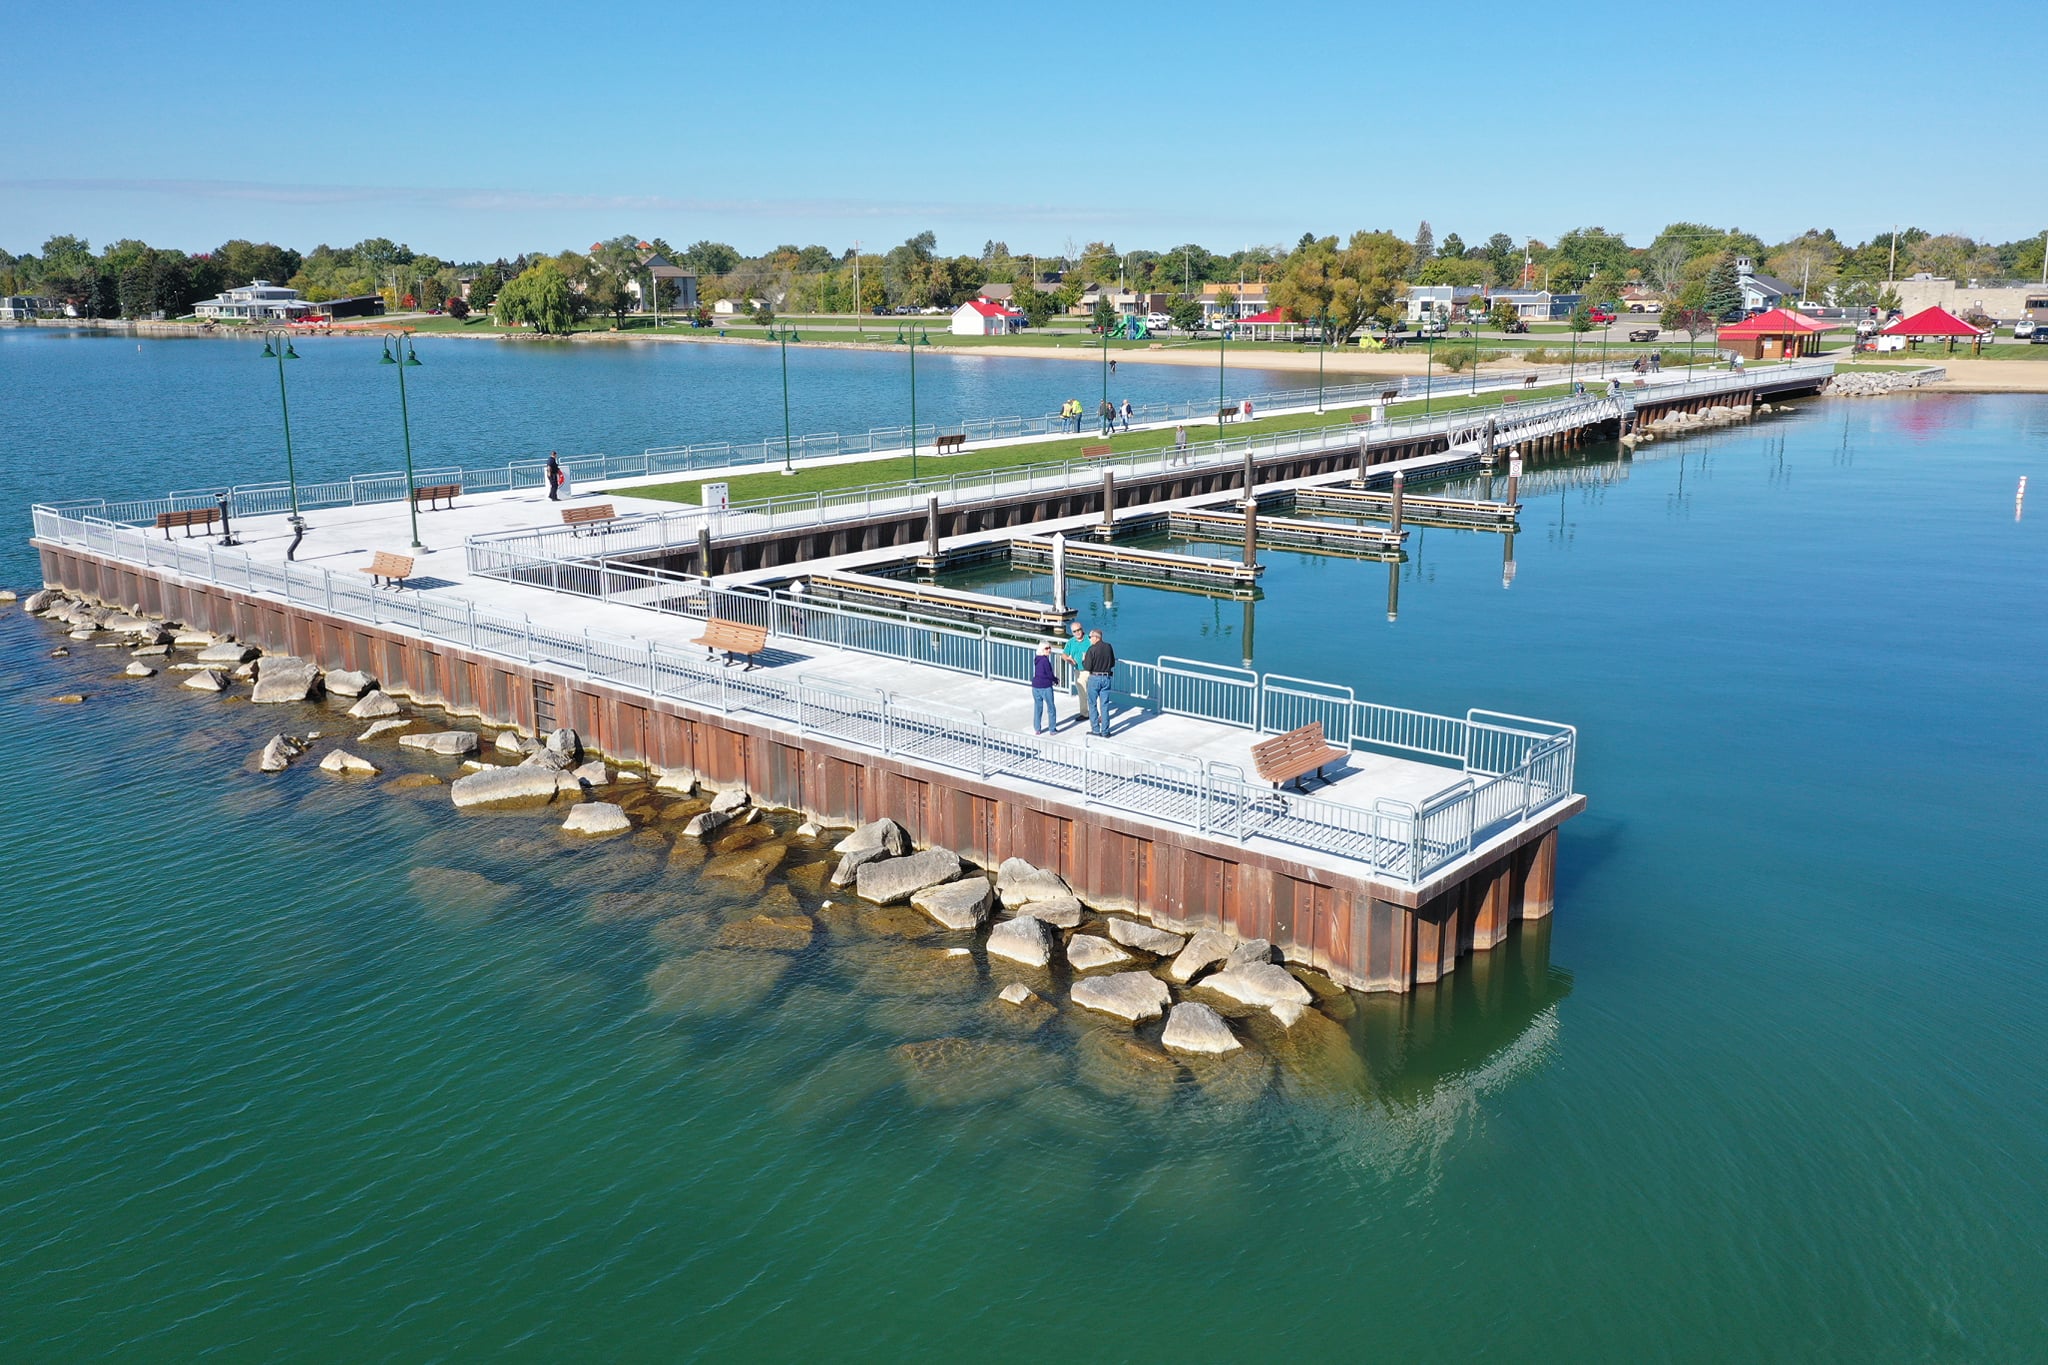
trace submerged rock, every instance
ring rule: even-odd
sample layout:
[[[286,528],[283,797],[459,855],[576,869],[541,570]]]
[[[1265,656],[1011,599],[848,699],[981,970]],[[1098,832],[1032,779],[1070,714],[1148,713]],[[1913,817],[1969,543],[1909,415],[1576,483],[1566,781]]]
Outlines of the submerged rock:
[[[693,817],[686,826],[683,832],[686,836],[702,839],[707,838],[730,823],[734,817],[732,811],[721,811],[717,812],[706,810]]]
[[[1020,917],[997,924],[986,941],[986,951],[992,958],[1001,958],[1028,966],[1042,968],[1050,963],[1053,940],[1052,928],[1044,921],[1034,917]]]
[[[1171,991],[1165,983],[1147,972],[1128,971],[1105,976],[1091,977],[1075,982],[1069,995],[1075,1004],[1134,1023],[1159,1018],[1171,1000]]]
[[[472,871],[446,867],[413,868],[408,877],[412,894],[429,913],[463,919],[481,919],[490,917],[518,894],[515,887],[498,883]]]
[[[1172,1057],[1124,1032],[1097,1028],[1083,1034],[1076,1052],[1077,1075],[1084,1084],[1110,1098],[1129,1102],[1156,1113],[1170,1104],[1179,1078],[1179,1065]]]
[[[914,1102],[931,1107],[955,1107],[985,1102],[1056,1081],[1062,1068],[1058,1058],[1042,1049],[1014,1041],[948,1037],[903,1045],[892,1052]]]
[[[1184,983],[1190,982],[1205,970],[1227,960],[1234,946],[1234,941],[1216,930],[1204,929],[1197,932],[1169,967],[1168,974],[1173,980]]]
[[[757,894],[765,884],[766,879],[781,863],[789,852],[786,845],[775,842],[716,856],[705,863],[700,874],[704,880],[724,883],[744,894]]]
[[[419,722],[413,717],[399,717],[377,720],[368,725],[358,738],[358,742],[365,742],[386,734],[406,729]]]
[[[959,931],[975,929],[987,918],[992,900],[992,887],[984,877],[977,875],[962,880],[920,890],[910,897],[911,905],[948,929]]]
[[[585,802],[572,807],[561,828],[568,833],[593,837],[614,835],[630,831],[632,827],[630,819],[619,805],[605,802]]]
[[[1113,919],[1108,922],[1109,937],[1117,943],[1155,956],[1172,956],[1179,953],[1186,945],[1187,937],[1130,920]]]
[[[904,900],[921,890],[950,881],[960,876],[962,865],[957,855],[946,849],[932,848],[902,858],[892,858],[863,865],[856,874],[856,890],[862,898],[882,905]]]
[[[402,709],[397,701],[380,690],[373,690],[362,695],[347,713],[350,717],[360,719],[373,719],[396,716]]]
[[[1173,1006],[1161,1039],[1162,1044],[1170,1051],[1209,1055],[1220,1055],[1239,1050],[1242,1046],[1225,1020],[1207,1005],[1192,1001],[1183,1001]]]
[[[266,744],[259,756],[259,767],[261,771],[271,773],[284,771],[298,750],[284,735],[276,735]]]
[[[1024,1006],[1040,1000],[1037,994],[1021,983],[1012,982],[999,993],[999,999],[1014,1006]]]
[[[799,951],[808,947],[814,933],[814,922],[806,915],[781,916],[757,915],[751,918],[726,924],[720,932],[716,941],[718,947],[773,951]]]
[[[158,670],[145,664],[136,662],[127,665],[123,672],[124,676],[142,678],[156,676]]]
[[[767,997],[796,959],[789,954],[728,949],[710,949],[688,957],[668,959],[655,967],[647,977],[650,1013],[686,1017],[730,1014],[753,1007]]]

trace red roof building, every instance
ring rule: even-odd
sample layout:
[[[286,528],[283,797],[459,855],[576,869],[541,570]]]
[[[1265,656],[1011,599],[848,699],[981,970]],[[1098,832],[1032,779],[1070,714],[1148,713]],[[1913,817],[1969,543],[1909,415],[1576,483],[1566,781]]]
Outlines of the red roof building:
[[[978,297],[961,304],[952,315],[950,330],[952,334],[964,336],[993,336],[1010,334],[1025,324],[1025,314]]]
[[[1938,306],[1932,306],[1910,316],[1899,318],[1881,329],[1882,334],[1900,336],[1915,340],[1931,338],[1947,338],[1951,341],[1964,338],[1981,341],[1983,334],[1981,330]]]
[[[1774,308],[1764,313],[1718,329],[1716,344],[1720,349],[1733,352],[1749,359],[1787,359],[1818,353],[1821,335],[1829,328],[1827,324],[1781,308]]]

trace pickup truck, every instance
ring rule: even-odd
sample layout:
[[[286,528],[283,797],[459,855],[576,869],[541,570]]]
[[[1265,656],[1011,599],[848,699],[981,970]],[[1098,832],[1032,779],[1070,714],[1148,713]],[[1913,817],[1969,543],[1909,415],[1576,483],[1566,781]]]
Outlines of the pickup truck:
[[[1654,342],[1660,334],[1660,329],[1655,327],[1631,329],[1627,334],[1630,342],[1643,343]]]
[[[1609,308],[1602,306],[1595,306],[1589,310],[1589,317],[1594,324],[1603,326],[1611,324],[1617,320],[1617,315]]]

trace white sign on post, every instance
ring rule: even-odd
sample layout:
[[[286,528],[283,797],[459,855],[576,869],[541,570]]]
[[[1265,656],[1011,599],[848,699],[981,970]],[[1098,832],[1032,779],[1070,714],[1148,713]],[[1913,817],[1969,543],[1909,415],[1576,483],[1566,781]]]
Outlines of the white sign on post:
[[[1523,473],[1523,462],[1520,456],[1512,457],[1509,464],[1509,473],[1511,477],[1520,478]]]
[[[729,485],[725,482],[707,482],[702,485],[703,507],[709,510],[726,510],[729,506]]]

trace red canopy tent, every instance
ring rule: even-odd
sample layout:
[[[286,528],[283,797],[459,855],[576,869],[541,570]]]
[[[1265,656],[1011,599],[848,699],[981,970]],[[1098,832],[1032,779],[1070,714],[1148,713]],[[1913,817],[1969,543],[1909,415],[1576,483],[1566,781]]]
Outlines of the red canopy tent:
[[[1981,330],[1938,306],[1932,306],[1910,316],[1898,319],[1881,329],[1881,334],[1905,337],[1910,344],[1922,339],[1937,338],[1946,339],[1951,352],[1957,339],[1968,338],[1979,349],[1985,337]]]
[[[1267,339],[1278,340],[1284,328],[1290,338],[1299,330],[1286,310],[1276,307],[1238,319],[1233,326],[1252,339],[1259,339],[1259,329],[1263,329]]]
[[[1818,337],[1828,329],[1826,324],[1782,308],[1775,308],[1744,321],[1718,328],[1716,345],[1723,350],[1732,350],[1750,359],[1789,358],[1818,351]]]

